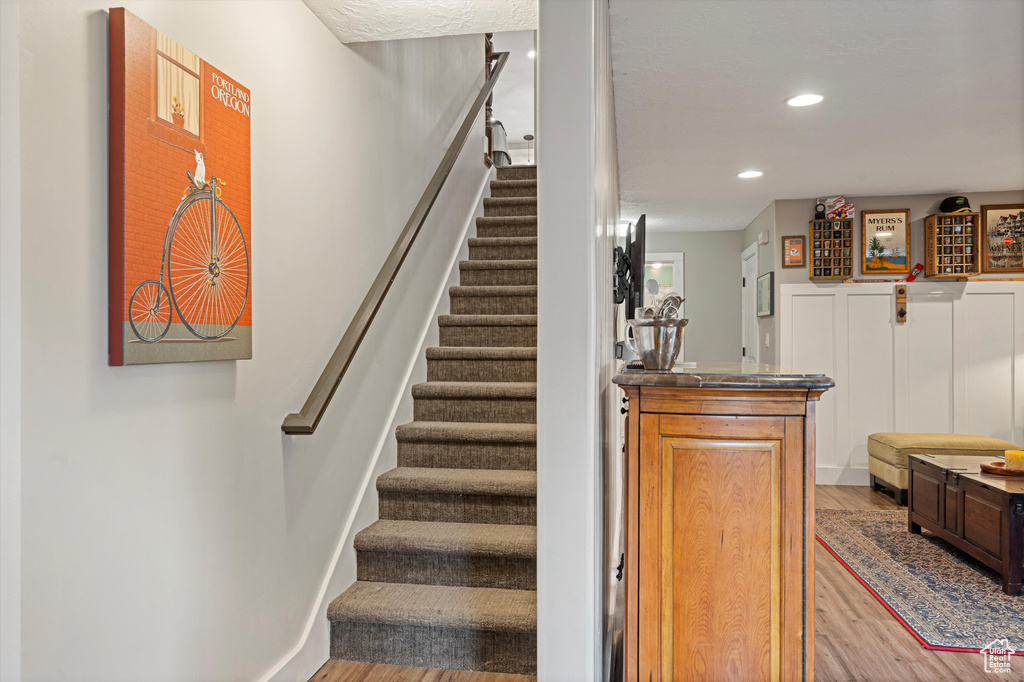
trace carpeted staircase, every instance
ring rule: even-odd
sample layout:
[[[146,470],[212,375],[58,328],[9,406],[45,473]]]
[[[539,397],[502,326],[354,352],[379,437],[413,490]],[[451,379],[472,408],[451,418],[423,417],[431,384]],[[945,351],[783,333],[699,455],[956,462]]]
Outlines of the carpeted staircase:
[[[357,582],[330,604],[331,658],[439,668],[527,674],[536,672],[536,351],[537,259],[536,168],[531,166],[501,167],[484,204],[484,216],[477,219],[477,237],[469,240],[469,260],[460,263],[460,286],[450,287],[451,314],[439,317],[440,347],[427,349],[427,382],[413,386],[414,421],[397,427],[398,467],[377,478],[380,519],[356,535]]]

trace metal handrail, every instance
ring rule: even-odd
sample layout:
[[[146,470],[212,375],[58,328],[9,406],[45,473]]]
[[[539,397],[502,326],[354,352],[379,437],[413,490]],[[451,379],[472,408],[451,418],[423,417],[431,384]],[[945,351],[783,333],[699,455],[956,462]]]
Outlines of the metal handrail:
[[[300,411],[287,415],[282,424],[282,430],[289,435],[313,434],[391,286],[467,140],[475,121],[491,92],[508,58],[508,52],[492,54],[496,62],[458,131],[363,301]]]

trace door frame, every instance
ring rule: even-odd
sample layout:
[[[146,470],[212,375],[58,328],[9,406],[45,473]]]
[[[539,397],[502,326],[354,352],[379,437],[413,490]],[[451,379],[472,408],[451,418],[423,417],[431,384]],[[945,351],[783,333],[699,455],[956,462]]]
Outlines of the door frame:
[[[750,283],[750,287],[743,286],[741,296],[741,349],[745,347],[749,326],[754,332],[753,337],[755,342],[752,357],[754,362],[760,362],[760,348],[758,328],[758,320],[756,316],[756,278],[759,271],[759,253],[758,244],[756,241],[741,252],[741,277],[743,277],[745,263],[750,259],[754,260],[755,281]],[[743,356],[741,351],[741,360],[750,361],[751,356]]]

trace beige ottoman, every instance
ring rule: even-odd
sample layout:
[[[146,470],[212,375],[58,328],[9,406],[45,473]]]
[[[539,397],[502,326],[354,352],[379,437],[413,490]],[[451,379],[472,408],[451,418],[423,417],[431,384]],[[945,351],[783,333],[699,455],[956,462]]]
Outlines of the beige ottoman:
[[[887,488],[893,491],[896,502],[906,506],[908,454],[921,454],[975,456],[995,459],[1007,450],[1020,448],[1011,442],[991,437],[965,434],[913,433],[876,433],[868,436],[867,447],[869,455],[869,472],[872,491]]]

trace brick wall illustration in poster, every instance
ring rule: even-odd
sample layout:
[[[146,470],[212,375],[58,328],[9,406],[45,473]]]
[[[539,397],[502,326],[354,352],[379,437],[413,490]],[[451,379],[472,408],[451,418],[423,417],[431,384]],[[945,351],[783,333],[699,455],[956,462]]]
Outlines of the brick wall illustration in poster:
[[[110,9],[110,206],[109,365],[119,365],[252,358],[251,286],[250,93],[245,87],[123,8]]]

